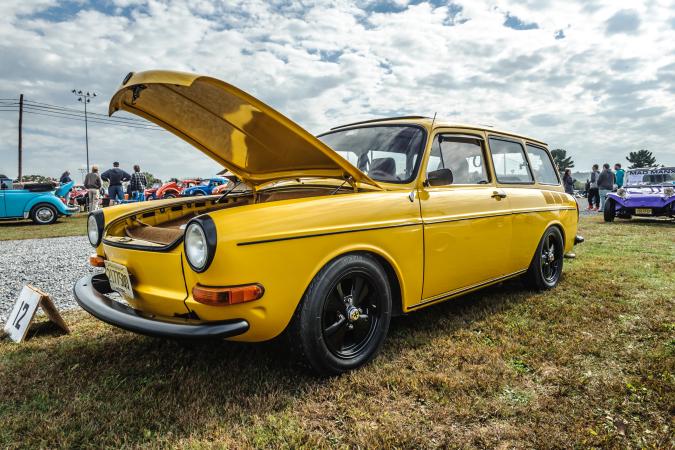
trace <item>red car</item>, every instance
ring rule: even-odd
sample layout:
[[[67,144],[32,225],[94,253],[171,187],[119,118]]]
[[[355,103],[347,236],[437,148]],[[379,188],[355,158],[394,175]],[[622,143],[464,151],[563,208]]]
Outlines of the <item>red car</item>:
[[[180,196],[184,189],[189,187],[194,186],[200,183],[202,179],[187,179],[180,181],[176,179],[173,179],[159,187],[155,193],[155,199],[175,198]]]

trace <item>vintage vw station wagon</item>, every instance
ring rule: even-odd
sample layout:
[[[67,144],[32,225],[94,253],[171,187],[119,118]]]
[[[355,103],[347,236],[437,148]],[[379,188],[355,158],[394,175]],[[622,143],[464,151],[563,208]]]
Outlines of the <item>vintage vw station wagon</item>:
[[[416,116],[368,121],[337,127],[317,137],[247,93],[214,78],[176,72],[153,71],[128,75],[110,103],[110,114],[121,109],[139,115],[176,134],[235,174],[248,189],[231,190],[216,196],[171,199],[115,206],[90,214],[87,235],[96,252],[89,261],[106,272],[78,280],[73,290],[80,305],[99,319],[128,330],[149,335],[179,338],[220,338],[252,342],[269,340],[285,332],[295,355],[320,374],[337,374],[360,366],[375,357],[386,336],[391,316],[409,313],[510,278],[522,276],[536,289],[550,289],[558,283],[563,267],[563,255],[583,238],[577,237],[578,209],[575,200],[564,192],[546,145],[539,140],[480,126],[454,124]],[[121,293],[127,304],[118,301],[113,292]]]

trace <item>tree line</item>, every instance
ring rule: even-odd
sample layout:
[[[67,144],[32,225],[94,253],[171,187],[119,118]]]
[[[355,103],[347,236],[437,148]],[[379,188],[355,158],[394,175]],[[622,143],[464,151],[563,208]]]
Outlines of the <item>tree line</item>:
[[[644,149],[630,152],[626,159],[630,164],[629,169],[652,167],[656,165],[656,160],[651,151]],[[565,149],[558,148],[551,151],[551,154],[560,172],[564,172],[566,169],[575,167],[574,162],[571,157],[568,157]]]

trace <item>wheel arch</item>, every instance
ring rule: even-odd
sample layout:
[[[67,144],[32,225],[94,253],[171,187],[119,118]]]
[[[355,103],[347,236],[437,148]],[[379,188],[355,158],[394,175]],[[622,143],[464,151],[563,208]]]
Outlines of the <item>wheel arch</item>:
[[[373,246],[360,245],[339,249],[324,258],[318,265],[311,277],[307,287],[316,276],[326,265],[335,260],[352,254],[356,254],[360,253],[369,255],[375,258],[385,271],[390,284],[392,296],[392,316],[399,316],[404,314],[403,310],[404,298],[404,280],[400,269],[391,255],[383,249]]]

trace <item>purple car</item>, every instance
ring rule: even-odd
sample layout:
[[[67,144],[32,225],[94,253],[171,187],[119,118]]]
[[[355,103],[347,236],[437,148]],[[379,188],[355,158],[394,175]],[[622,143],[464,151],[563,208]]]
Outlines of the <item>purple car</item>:
[[[663,168],[631,169],[626,172],[625,186],[607,195],[604,211],[604,220],[611,223],[615,217],[629,219],[633,216],[654,217],[658,216],[675,217],[675,167]]]

